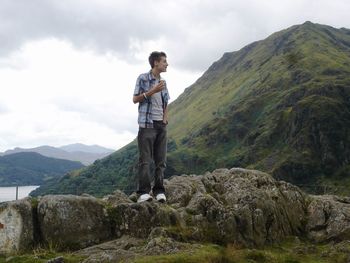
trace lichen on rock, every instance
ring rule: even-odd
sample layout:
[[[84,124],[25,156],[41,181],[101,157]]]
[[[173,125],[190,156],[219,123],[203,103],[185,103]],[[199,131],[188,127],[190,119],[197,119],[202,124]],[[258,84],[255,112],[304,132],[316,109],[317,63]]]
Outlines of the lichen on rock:
[[[34,242],[33,237],[33,223],[32,208],[30,198],[26,198],[21,200],[0,203],[0,253],[5,253],[16,252],[22,250],[28,250],[32,247]]]
[[[93,197],[66,195],[49,195],[41,198],[38,205],[38,216],[41,233],[45,244],[53,244],[59,248],[67,248],[74,249],[81,248],[100,243],[111,238],[111,229],[103,201]]]

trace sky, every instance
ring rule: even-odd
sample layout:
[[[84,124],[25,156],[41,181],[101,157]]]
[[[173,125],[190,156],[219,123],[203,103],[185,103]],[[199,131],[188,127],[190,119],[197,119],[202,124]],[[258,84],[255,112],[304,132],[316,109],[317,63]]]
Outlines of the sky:
[[[254,41],[261,40],[275,32],[306,21],[338,27],[350,28],[350,2],[346,0],[226,0],[145,0],[141,1],[107,0],[0,0],[0,152],[17,147],[28,148],[44,145],[59,146],[75,143],[96,144],[113,149],[118,149],[133,140],[137,135],[137,105],[132,103],[132,96],[136,80],[139,74],[149,71],[148,56],[153,50],[166,52],[169,65],[167,72],[162,74],[166,81],[172,101],[199,78],[212,63],[220,59],[225,52],[237,51]]]

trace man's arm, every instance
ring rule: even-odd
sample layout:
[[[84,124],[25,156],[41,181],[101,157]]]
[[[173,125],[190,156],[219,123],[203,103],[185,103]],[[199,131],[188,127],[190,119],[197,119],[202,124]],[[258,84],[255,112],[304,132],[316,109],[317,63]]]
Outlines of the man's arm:
[[[160,81],[157,85],[153,86],[150,90],[144,93],[138,95],[134,95],[133,98],[133,100],[134,104],[142,102],[147,98],[151,97],[154,94],[163,90],[165,86],[164,82],[162,81]]]

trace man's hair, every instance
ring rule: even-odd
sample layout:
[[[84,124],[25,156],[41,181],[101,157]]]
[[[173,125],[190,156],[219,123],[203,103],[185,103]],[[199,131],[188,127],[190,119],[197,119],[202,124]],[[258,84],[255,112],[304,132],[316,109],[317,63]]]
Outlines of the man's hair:
[[[161,57],[167,57],[165,53],[163,52],[162,52],[155,51],[151,53],[149,57],[149,62],[152,68],[154,67],[154,62],[156,61],[160,61]]]

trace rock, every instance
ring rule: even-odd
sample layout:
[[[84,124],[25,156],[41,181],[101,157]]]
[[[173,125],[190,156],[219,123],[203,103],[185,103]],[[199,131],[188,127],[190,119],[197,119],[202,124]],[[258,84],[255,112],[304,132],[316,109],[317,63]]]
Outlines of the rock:
[[[109,212],[113,222],[116,237],[127,235],[139,238],[148,238],[151,232],[156,228],[161,228],[168,234],[159,238],[168,244],[172,240],[183,242],[195,241],[202,242],[212,242],[220,244],[239,243],[248,246],[259,246],[283,240],[287,236],[303,233],[306,215],[306,195],[298,188],[290,184],[274,180],[270,175],[258,171],[234,168],[230,170],[226,169],[219,169],[204,175],[176,176],[165,181],[167,204],[161,204],[155,201],[140,203],[122,203],[116,202]],[[154,241],[158,245],[159,237],[154,237]]]
[[[131,262],[135,258],[137,254],[141,252],[143,245],[144,247],[145,240],[127,236],[122,236],[124,237],[111,241],[107,242],[87,248],[81,250],[76,252],[77,256],[78,255],[89,257],[82,262],[84,263],[89,263],[112,262]]]
[[[174,208],[184,207],[188,204],[194,194],[198,192],[202,192],[202,193],[206,192],[205,188],[201,181],[197,175],[184,175],[180,176],[175,176],[166,181],[165,179],[164,184],[166,189],[167,197],[167,203],[172,205]]]
[[[173,238],[173,233],[168,232],[167,228],[157,227],[152,230],[147,240],[147,244],[143,247],[143,253],[146,255],[154,255],[169,254],[181,252],[188,250],[199,248],[202,247],[198,244],[192,244],[184,242],[180,242]]]
[[[311,201],[308,207],[308,218],[307,229],[308,237],[312,240],[316,242],[324,242],[333,240],[339,242],[337,241],[350,240],[350,202],[349,198],[343,198],[331,195],[325,195],[323,196],[311,196]]]
[[[133,203],[133,201],[123,192],[119,190],[116,190],[112,195],[108,195],[103,198],[103,200],[107,202],[107,204],[114,206],[118,204],[125,203]]]
[[[222,244],[233,243],[240,243],[247,246],[258,246],[279,241],[289,235],[297,235],[303,232],[304,222],[306,214],[305,194],[298,188],[288,183],[275,181],[270,175],[258,171],[236,168],[231,169],[219,169],[201,176],[184,176],[172,178],[166,185],[169,203],[178,206],[185,205],[181,215],[186,224],[192,238],[199,241],[208,241]]]
[[[43,241],[48,244],[53,244],[60,249],[67,248],[73,249],[82,248],[99,243],[103,241],[108,240],[111,236],[111,226],[102,201],[92,197],[87,197],[68,195],[49,195],[43,197],[38,204],[38,218]]]
[[[87,257],[89,257],[82,262],[85,263],[116,262],[123,262],[125,263],[134,262],[137,257],[141,257],[153,255],[166,254],[181,252],[186,252],[201,248],[203,245],[179,242],[178,242],[170,238],[157,236],[152,237],[145,242],[145,239],[141,239],[125,235],[120,238],[112,241],[107,242],[77,251],[75,254]]]
[[[0,203],[0,253],[4,254],[11,253],[15,253],[19,251],[26,250],[30,249],[33,245],[33,218],[31,202],[30,198],[20,200]]]
[[[151,231],[154,227],[165,226],[172,226],[180,224],[180,217],[177,211],[169,206],[156,202],[145,202],[141,203],[127,203],[117,204],[112,208],[109,211],[110,216],[112,219],[116,237],[119,237],[123,235],[128,235],[139,238],[147,238]]]
[[[57,257],[53,259],[47,261],[46,263],[64,263],[64,258],[62,257]]]
[[[136,192],[133,192],[133,193],[129,195],[129,199],[134,202],[137,202],[138,196]]]
[[[173,253],[194,248],[193,242],[201,243],[209,242],[224,245],[232,243],[249,247],[258,247],[278,242],[289,236],[303,236],[306,232],[311,239],[320,242],[332,240],[337,241],[348,240],[350,236],[350,199],[333,196],[307,196],[297,187],[282,181],[276,181],[272,176],[259,171],[236,168],[229,169],[219,169],[203,175],[191,175],[175,176],[165,181],[167,203],[151,202],[135,203],[122,192],[117,191],[101,200],[87,195],[82,196],[62,195],[41,197],[38,204],[31,206],[30,199],[0,204],[0,233],[6,233],[0,236],[1,251],[13,251],[31,248],[34,239],[54,246],[59,249],[76,249],[88,247],[115,238],[119,239],[80,251],[81,254],[88,253],[87,262],[112,262],[120,260],[130,260],[140,255],[147,255]],[[301,248],[295,253],[307,253],[314,248]],[[97,257],[91,253],[100,249]]]

